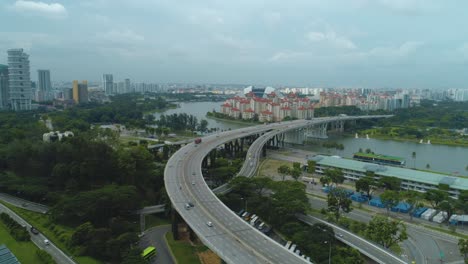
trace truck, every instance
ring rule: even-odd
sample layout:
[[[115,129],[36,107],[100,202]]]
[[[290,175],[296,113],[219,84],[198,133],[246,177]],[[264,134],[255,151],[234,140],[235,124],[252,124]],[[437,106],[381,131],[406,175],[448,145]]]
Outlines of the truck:
[[[200,138],[196,138],[194,141],[195,144],[200,144],[202,141],[202,139]]]

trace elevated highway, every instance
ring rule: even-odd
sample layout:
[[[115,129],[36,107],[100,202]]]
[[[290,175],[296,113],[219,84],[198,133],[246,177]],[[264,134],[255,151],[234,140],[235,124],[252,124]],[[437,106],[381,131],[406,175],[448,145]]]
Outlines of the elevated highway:
[[[343,116],[338,117],[316,118],[312,120],[300,120],[256,126],[229,131],[204,137],[202,143],[198,144],[191,143],[178,150],[169,160],[165,169],[165,187],[174,208],[203,242],[207,246],[215,252],[227,263],[307,263],[304,259],[292,253],[279,244],[245,222],[224,205],[209,188],[203,178],[201,171],[201,165],[204,158],[213,149],[226,142],[251,135],[266,133],[279,134],[329,122],[388,117],[390,116]],[[194,207],[186,207],[189,202]]]

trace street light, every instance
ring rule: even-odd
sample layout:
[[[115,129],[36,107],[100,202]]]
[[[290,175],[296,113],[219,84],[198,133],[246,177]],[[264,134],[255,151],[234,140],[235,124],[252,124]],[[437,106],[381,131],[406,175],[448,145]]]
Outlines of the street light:
[[[244,211],[247,211],[247,199],[244,199],[244,197],[239,198],[244,201]]]
[[[331,246],[333,237],[331,237],[331,235],[329,231],[330,230],[325,229],[321,229],[324,230],[322,231],[328,233],[329,237],[328,239],[329,239],[328,241],[324,241],[325,244],[327,244],[328,242],[329,246],[329,259],[328,263],[331,264]]]

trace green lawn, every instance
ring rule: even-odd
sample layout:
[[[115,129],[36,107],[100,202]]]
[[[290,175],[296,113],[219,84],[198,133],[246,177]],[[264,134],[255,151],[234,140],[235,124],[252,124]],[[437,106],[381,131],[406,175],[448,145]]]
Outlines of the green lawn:
[[[48,215],[40,213],[32,212],[21,208],[15,207],[9,204],[1,202],[21,217],[25,219],[28,223],[35,227],[49,239],[53,243],[63,251],[66,255],[73,255],[70,251],[66,246],[66,241],[70,238],[73,233],[74,228],[55,224],[50,221]],[[75,261],[81,264],[98,264],[103,263],[90,257],[74,257]],[[24,263],[35,263],[33,262],[21,262]]]
[[[37,247],[30,241],[26,242],[19,242],[14,239],[9,233],[6,226],[2,223],[0,223],[0,244],[5,244],[10,250],[18,259],[22,263],[41,263],[39,259],[36,254]]]
[[[144,227],[147,229],[158,226],[171,224],[171,221],[167,218],[163,218],[158,216],[152,215],[146,215],[145,222],[146,226]]]
[[[197,248],[192,246],[192,245],[187,242],[183,241],[175,241],[171,232],[166,233],[166,238],[168,242],[168,244],[176,259],[179,264],[201,264],[201,263],[197,254]]]

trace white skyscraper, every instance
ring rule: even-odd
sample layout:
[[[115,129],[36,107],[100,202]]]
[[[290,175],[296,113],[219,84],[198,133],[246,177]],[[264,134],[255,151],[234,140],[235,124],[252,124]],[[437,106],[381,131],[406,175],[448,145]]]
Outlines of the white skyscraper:
[[[113,80],[113,75],[111,74],[103,74],[102,81],[102,86],[104,90],[106,95],[112,95],[113,93],[113,85],[114,87]]]
[[[51,99],[51,89],[52,91],[50,76],[50,71],[48,70],[38,70],[38,81],[37,85],[38,101],[46,101]]]
[[[32,94],[31,87],[30,72],[29,59],[29,55],[23,52],[23,49],[10,49],[6,52],[8,53],[9,81],[9,96],[11,108],[16,111],[27,110],[31,110],[31,100]]]
[[[125,78],[125,82],[124,93],[130,93],[131,91],[131,84],[130,79],[127,78],[126,80]]]

